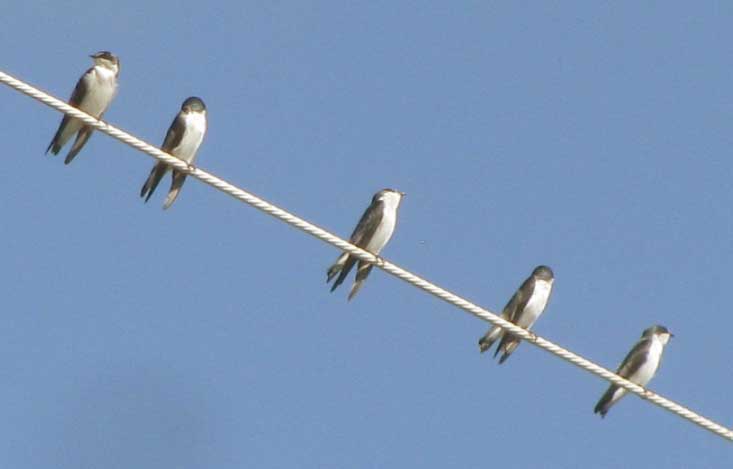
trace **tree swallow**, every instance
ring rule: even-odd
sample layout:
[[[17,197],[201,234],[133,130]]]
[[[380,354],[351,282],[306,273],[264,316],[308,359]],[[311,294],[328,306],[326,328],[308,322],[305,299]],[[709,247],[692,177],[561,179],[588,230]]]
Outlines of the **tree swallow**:
[[[94,65],[84,73],[77,83],[69,101],[69,104],[97,118],[101,119],[117,92],[117,81],[120,69],[119,59],[108,51],[101,51],[90,56],[94,60]],[[46,151],[56,155],[75,132],[78,134],[64,162],[68,165],[83,147],[93,132],[93,127],[84,125],[82,121],[65,114],[57,131]]]
[[[168,130],[162,146],[162,150],[192,165],[195,160],[197,152],[207,130],[207,115],[205,103],[199,97],[189,97],[183,102],[181,109]],[[145,198],[145,203],[150,198],[160,181],[169,169],[168,165],[162,162],[157,162],[151,171],[141,190],[140,196]],[[172,169],[172,184],[163,206],[164,210],[169,208],[176,199],[186,178],[186,174]]]
[[[673,336],[664,326],[656,325],[645,330],[639,340],[625,358],[615,373],[640,386],[645,387],[655,374],[660,364],[664,348]],[[627,390],[616,385],[611,384],[606,392],[601,398],[594,409],[594,413],[600,413],[603,418],[611,407],[626,394]]]
[[[554,279],[553,272],[549,267],[541,265],[535,268],[529,278],[526,279],[504,308],[501,317],[525,329],[530,329],[543,312],[549,300],[552,290]],[[495,356],[502,352],[503,354],[499,361],[500,365],[506,360],[521,342],[519,338],[505,331],[499,327],[493,326],[479,341],[479,346],[482,353],[489,349],[497,339],[502,338],[495,352]]]
[[[374,195],[371,203],[362,216],[350,238],[351,243],[377,256],[391,238],[396,225],[398,208],[405,193],[391,189],[384,189]],[[327,271],[327,284],[338,273],[340,273],[331,289],[332,292],[343,282],[358,259],[345,252],[339,256],[334,264]],[[359,260],[357,269],[356,278],[348,296],[348,300],[352,299],[360,289],[372,268],[372,264]]]

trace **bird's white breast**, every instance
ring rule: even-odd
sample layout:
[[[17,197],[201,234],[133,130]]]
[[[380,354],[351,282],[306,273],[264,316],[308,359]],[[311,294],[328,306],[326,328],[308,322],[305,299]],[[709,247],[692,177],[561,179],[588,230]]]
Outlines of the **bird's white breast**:
[[[379,254],[391,237],[396,226],[397,210],[399,206],[401,195],[396,193],[388,193],[381,199],[384,204],[384,211],[382,220],[373,237],[366,245],[367,250],[375,254]]]
[[[86,81],[87,94],[80,104],[80,108],[87,113],[96,117],[100,117],[107,109],[117,91],[117,80],[115,74],[112,70],[101,66],[95,66],[90,73],[86,74],[83,79]]]
[[[382,221],[380,225],[375,232],[374,235],[367,244],[366,249],[367,250],[375,254],[379,254],[393,234],[396,223],[396,212],[387,210],[384,214]]]
[[[191,112],[184,115],[185,129],[186,129],[178,146],[177,146],[170,152],[175,156],[189,163],[193,163],[197,152],[206,132],[207,126],[205,113],[201,112]]]
[[[647,359],[642,366],[638,369],[636,373],[632,374],[628,379],[633,382],[641,386],[645,386],[652,378],[656,372],[660,362],[664,346],[658,338],[654,337],[652,340]]]
[[[533,293],[527,303],[523,313],[518,319],[517,323],[520,327],[529,328],[531,327],[541,314],[547,305],[552,288],[552,282],[544,280],[536,280]]]

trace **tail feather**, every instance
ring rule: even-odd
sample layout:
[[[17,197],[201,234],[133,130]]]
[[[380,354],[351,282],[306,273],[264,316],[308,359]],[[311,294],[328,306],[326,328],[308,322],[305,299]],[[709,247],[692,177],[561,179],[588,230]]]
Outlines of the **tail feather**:
[[[327,283],[329,283],[336,274],[341,271],[346,261],[350,254],[344,252],[339,256],[334,264],[330,266],[327,272]]]
[[[348,256],[348,257],[342,268],[341,267],[339,275],[331,288],[331,293],[343,282],[356,262],[356,258],[352,256]]]
[[[504,331],[499,326],[494,326],[482,337],[478,341],[480,352],[482,353],[486,352],[492,346],[495,341],[501,337]]]
[[[479,341],[479,348],[481,353],[486,352],[495,342],[497,340],[505,336],[505,330],[497,326],[492,326],[487,332]],[[501,315],[501,319],[509,320],[509,310],[505,307]]]
[[[140,195],[141,197],[145,197],[145,202],[147,202],[157,187],[159,183],[165,174],[168,168],[165,164],[158,162],[152,169],[141,190]]]
[[[625,390],[615,385],[610,385],[608,389],[599,400],[594,409],[594,413],[599,413],[603,419],[608,412],[611,407],[625,394]]]
[[[58,129],[46,150],[46,155],[50,150],[53,155],[57,155],[72,135],[81,128],[80,121],[69,117],[68,115],[64,115]]]
[[[58,131],[56,135],[49,144],[45,153],[46,153],[47,155],[50,150],[53,155],[57,155],[61,149],[61,146],[58,141]]]
[[[522,340],[509,333],[505,333],[503,337],[496,350],[494,356],[496,357],[499,353],[503,353],[502,357],[499,360],[499,364],[504,363],[518,346]]]
[[[89,126],[83,126],[78,133],[73,145],[65,159],[64,163],[67,165],[71,163],[71,162],[84,146],[90,137],[93,131],[93,128]]]
[[[183,185],[185,181],[187,174],[173,170],[171,187],[168,194],[163,206],[163,209],[168,209],[174,202],[178,196]]]
[[[367,263],[359,260],[359,264],[357,269],[356,278],[348,296],[349,301],[354,297],[361,288],[363,284],[373,267],[373,264]]]

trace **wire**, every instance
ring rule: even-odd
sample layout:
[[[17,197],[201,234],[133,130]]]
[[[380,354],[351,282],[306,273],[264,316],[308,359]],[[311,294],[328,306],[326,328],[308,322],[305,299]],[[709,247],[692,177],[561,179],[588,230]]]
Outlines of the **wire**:
[[[483,320],[500,327],[525,340],[579,367],[635,394],[721,437],[733,441],[733,430],[725,427],[673,401],[633,383],[602,367],[578,355],[505,320],[495,314],[444,289],[380,257],[363,250],[321,228],[223,180],[205,171],[192,166],[121,130],[89,115],[44,92],[0,71],[0,82],[37,100],[53,108],[78,119],[100,131],[109,135],[221,191],[354,256],[359,259],[373,264],[396,277]]]

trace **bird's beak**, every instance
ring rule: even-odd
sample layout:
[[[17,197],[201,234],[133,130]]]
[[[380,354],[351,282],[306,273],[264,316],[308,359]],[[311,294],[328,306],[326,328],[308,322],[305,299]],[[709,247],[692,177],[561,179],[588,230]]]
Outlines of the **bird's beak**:
[[[402,197],[406,196],[406,193],[404,192],[398,192],[400,193]]]

